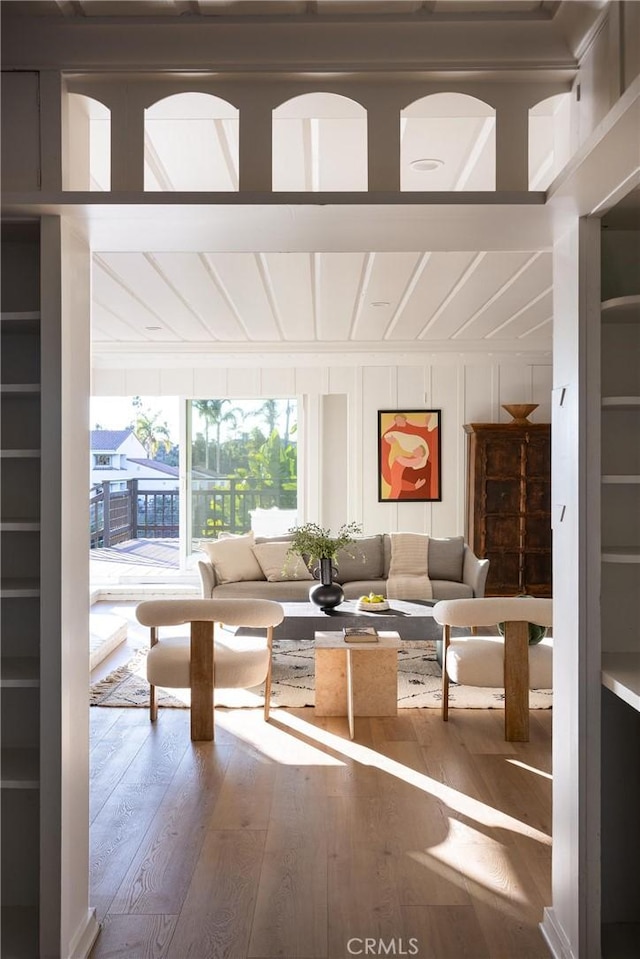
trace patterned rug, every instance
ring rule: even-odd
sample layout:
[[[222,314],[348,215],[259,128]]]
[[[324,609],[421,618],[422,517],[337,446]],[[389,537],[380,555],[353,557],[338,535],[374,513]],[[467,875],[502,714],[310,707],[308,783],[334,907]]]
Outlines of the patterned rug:
[[[277,707],[301,707],[314,705],[314,644],[312,640],[305,641],[275,640],[274,646],[271,705]],[[439,708],[441,703],[441,671],[435,656],[435,642],[404,641],[398,653],[398,704],[400,708]],[[149,707],[149,698],[145,670],[146,651],[142,651],[129,663],[117,669],[90,689],[90,705],[112,707]],[[451,684],[449,703],[451,708],[504,708],[504,690],[497,688],[459,686]],[[229,707],[256,707],[264,704],[263,687],[257,687],[253,690],[215,690],[215,705]],[[182,708],[189,706],[189,690],[174,690],[168,692],[158,688],[159,706]],[[552,690],[532,690],[530,694],[530,709],[544,709],[552,707]]]

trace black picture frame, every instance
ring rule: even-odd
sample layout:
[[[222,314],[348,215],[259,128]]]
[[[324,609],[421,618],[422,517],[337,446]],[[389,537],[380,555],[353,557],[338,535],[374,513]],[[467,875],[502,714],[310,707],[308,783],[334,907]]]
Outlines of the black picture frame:
[[[378,502],[437,502],[442,500],[441,449],[442,414],[440,409],[396,409],[378,411]]]

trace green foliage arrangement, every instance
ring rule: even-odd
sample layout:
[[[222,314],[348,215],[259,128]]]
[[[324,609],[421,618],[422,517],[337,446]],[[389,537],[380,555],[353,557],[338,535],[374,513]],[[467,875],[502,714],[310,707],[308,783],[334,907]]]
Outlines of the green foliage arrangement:
[[[360,524],[352,522],[341,526],[336,535],[332,537],[330,529],[321,528],[317,523],[307,523],[301,526],[293,527],[289,530],[293,537],[287,553],[294,553],[309,559],[309,563],[325,558],[335,561],[339,551],[355,542],[355,537],[363,532]]]

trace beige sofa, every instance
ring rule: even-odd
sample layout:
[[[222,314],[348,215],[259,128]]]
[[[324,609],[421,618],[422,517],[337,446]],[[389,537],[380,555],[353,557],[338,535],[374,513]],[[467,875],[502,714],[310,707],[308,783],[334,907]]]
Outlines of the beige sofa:
[[[198,564],[202,583],[203,598],[265,598],[283,602],[306,601],[313,578],[299,556],[287,556],[289,537],[255,537],[250,533],[243,536],[201,542],[201,548],[205,554]],[[489,561],[478,559],[461,536],[444,538],[424,537],[428,554],[428,567],[434,600],[483,597]],[[391,556],[391,541],[388,533],[359,537],[354,546],[340,552],[336,561],[337,573],[334,579],[342,585],[346,599],[353,599],[372,591],[385,596]]]

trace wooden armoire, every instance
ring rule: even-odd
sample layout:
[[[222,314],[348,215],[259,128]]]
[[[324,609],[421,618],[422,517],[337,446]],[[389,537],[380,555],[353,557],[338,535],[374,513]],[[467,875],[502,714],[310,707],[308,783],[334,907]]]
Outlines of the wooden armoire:
[[[543,597],[551,597],[551,424],[487,424],[474,423],[463,426],[467,436],[467,541],[478,557],[490,559],[486,595],[515,595],[523,593]]]

